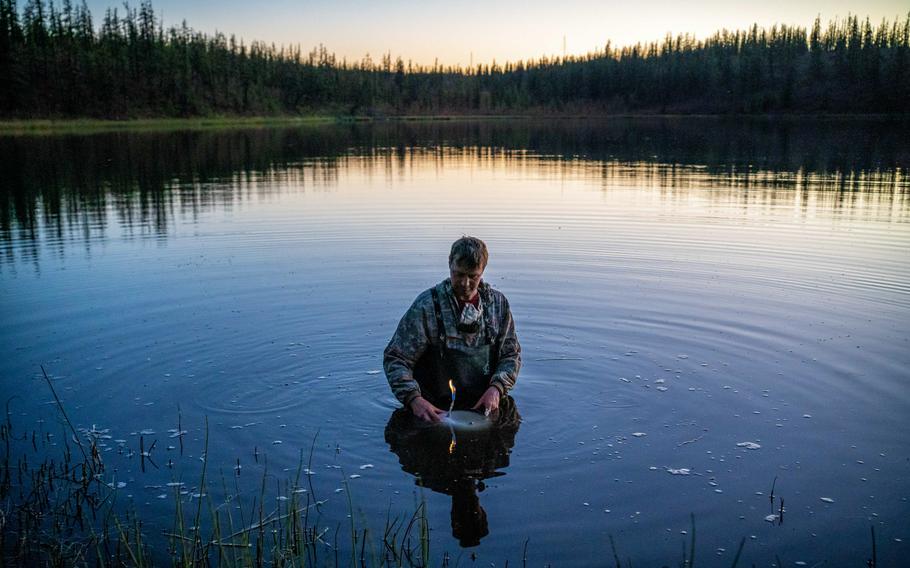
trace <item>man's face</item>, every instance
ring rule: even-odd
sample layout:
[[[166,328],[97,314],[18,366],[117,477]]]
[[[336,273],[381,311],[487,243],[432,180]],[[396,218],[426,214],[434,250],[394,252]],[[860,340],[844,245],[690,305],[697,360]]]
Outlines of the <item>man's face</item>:
[[[480,283],[484,268],[482,267],[469,268],[462,264],[454,263],[450,265],[450,273],[453,290],[456,297],[462,303],[472,300],[476,294]]]

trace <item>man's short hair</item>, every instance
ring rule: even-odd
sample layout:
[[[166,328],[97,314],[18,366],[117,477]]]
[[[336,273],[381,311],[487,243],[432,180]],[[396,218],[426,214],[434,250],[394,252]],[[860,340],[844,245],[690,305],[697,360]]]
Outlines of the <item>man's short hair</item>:
[[[449,257],[449,266],[460,265],[471,269],[478,268],[485,269],[489,257],[487,247],[483,241],[475,237],[464,236],[453,243]]]

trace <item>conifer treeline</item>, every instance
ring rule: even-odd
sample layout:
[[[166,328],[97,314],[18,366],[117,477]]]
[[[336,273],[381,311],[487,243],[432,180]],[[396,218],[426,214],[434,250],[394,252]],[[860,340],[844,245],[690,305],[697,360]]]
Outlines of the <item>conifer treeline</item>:
[[[16,0],[0,0],[0,117],[102,117],[291,114],[317,112],[359,115],[464,113],[747,112],[910,113],[910,14],[902,21],[872,23],[855,15],[823,25],[818,18],[811,30],[787,25],[717,33],[701,41],[687,35],[667,36],[663,41],[617,48],[607,44],[603,50],[582,56],[464,67],[420,66],[386,54],[378,60],[341,61],[321,46],[305,54],[298,48],[255,42],[248,45],[232,36],[202,34],[185,25],[165,29],[147,0],[134,8],[108,10],[97,27],[86,4],[63,0],[59,7],[41,0],[28,0],[20,10]]]

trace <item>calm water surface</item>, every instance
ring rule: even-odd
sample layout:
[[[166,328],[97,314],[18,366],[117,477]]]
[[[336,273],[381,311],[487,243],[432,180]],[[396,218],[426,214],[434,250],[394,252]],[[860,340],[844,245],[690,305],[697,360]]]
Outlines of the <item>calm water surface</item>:
[[[610,534],[621,557],[643,566],[678,562],[693,513],[697,524],[697,559],[728,566],[745,536],[744,564],[863,565],[871,553],[869,526],[876,528],[879,561],[893,565],[910,553],[910,255],[910,152],[905,125],[862,122],[650,120],[358,125],[287,129],[0,138],[0,383],[19,427],[64,435],[39,366],[45,365],[78,428],[109,429],[106,473],[155,529],[169,528],[175,496],[164,484],[177,480],[196,492],[207,416],[209,428],[208,466],[232,478],[239,459],[238,492],[257,495],[264,470],[276,498],[314,442],[313,489],[325,503],[319,525],[347,527],[349,491],[356,517],[381,532],[387,513],[409,515],[423,498],[428,506],[433,556],[519,563],[526,540],[529,565],[590,565],[611,559]],[[448,246],[463,233],[483,237],[492,251],[485,279],[510,297],[524,356],[511,422],[494,432],[461,435],[452,451],[449,431],[414,431],[398,413],[381,370],[381,353],[402,313],[418,293],[446,276]],[[142,430],[146,445],[157,438],[154,466],[142,473],[136,453]],[[785,499],[783,524],[766,519]],[[225,498],[220,481],[207,489],[216,501]],[[187,436],[170,438],[179,421]]]

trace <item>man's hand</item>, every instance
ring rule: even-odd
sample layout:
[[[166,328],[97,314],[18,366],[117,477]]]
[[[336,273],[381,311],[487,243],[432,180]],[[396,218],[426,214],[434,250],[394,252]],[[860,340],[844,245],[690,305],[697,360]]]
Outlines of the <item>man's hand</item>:
[[[419,418],[425,421],[433,423],[439,422],[446,413],[446,411],[439,409],[421,396],[417,396],[409,402],[409,407],[412,413]]]
[[[499,409],[500,397],[500,392],[495,386],[490,386],[485,392],[471,410],[478,410],[482,409],[483,413],[487,416]]]

